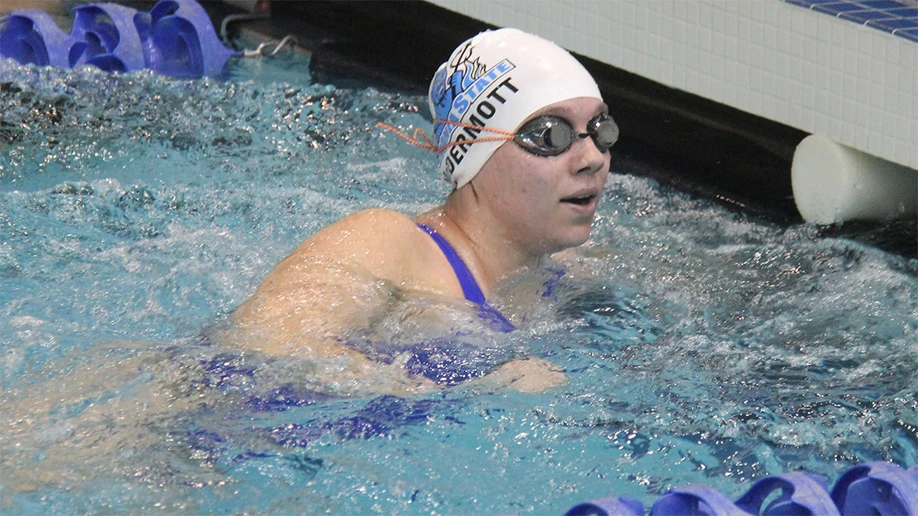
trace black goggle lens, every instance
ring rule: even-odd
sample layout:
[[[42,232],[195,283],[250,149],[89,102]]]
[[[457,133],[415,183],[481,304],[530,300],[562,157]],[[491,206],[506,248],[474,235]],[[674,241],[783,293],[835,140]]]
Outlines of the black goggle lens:
[[[568,121],[560,117],[549,115],[538,117],[524,124],[514,138],[515,142],[528,152],[541,156],[557,156],[568,150],[576,139],[591,137],[599,150],[604,153],[616,142],[619,136],[619,129],[610,115],[601,113],[587,124],[587,133],[583,134],[576,133]]]

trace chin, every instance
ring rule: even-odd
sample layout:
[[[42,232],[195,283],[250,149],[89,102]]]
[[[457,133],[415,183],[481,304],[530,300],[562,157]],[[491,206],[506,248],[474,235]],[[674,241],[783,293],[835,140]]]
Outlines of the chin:
[[[575,228],[563,235],[559,235],[552,243],[552,249],[548,250],[548,254],[551,254],[562,251],[566,249],[577,247],[584,244],[590,238],[590,228],[588,227],[584,229]]]
[[[590,234],[587,231],[586,235],[581,238],[578,238],[571,242],[570,243],[567,247],[567,248],[578,247],[586,243],[589,239]]]

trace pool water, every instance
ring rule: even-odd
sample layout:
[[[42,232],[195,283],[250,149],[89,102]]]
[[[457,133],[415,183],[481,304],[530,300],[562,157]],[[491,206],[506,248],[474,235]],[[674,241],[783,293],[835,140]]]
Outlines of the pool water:
[[[376,123],[427,127],[425,99],[411,94],[311,84],[307,59],[287,52],[275,58],[232,61],[227,79],[175,80],[142,73],[112,76],[89,69],[39,69],[0,62],[0,513],[194,512],[318,512],[471,514],[562,513],[577,502],[616,494],[650,501],[670,488],[691,483],[708,484],[735,498],[762,476],[805,468],[834,480],[845,468],[871,460],[891,460],[906,468],[918,463],[918,261],[840,238],[827,238],[811,225],[777,225],[615,170],[609,179],[592,238],[552,296],[541,301],[520,330],[504,336],[473,332],[460,338],[483,349],[537,355],[563,367],[569,383],[541,395],[464,385],[417,397],[337,396],[320,387],[328,364],[264,358],[198,342],[197,336],[247,298],[277,262],[305,237],[347,213],[378,206],[416,214],[442,201],[449,189],[435,174],[432,156],[376,128]],[[398,334],[399,318],[386,330]]]

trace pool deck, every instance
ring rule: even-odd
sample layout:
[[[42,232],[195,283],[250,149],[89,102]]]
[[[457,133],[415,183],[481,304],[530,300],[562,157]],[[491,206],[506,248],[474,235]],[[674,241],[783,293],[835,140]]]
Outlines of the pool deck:
[[[70,14],[69,10],[72,4],[71,0],[3,0],[0,3],[0,17],[14,11],[29,9],[38,9],[47,12],[57,22],[62,26],[66,26],[70,18]]]
[[[66,14],[62,6],[63,2],[60,0],[4,0],[0,8],[0,14],[3,14],[22,9],[41,9],[49,12],[57,12],[61,14]]]

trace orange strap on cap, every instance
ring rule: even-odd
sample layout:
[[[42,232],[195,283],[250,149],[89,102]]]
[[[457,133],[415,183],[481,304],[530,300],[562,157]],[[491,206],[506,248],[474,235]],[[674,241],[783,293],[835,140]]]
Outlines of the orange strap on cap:
[[[438,153],[447,148],[459,145],[466,145],[477,142],[494,141],[506,141],[511,139],[516,135],[513,132],[500,129],[491,128],[467,123],[438,119],[433,122],[436,125],[442,124],[496,133],[502,136],[485,137],[466,140],[460,140],[448,143],[441,147],[437,147],[424,131],[421,127],[415,129],[413,136],[409,136],[396,127],[380,122],[377,123],[377,126],[391,131],[411,144],[433,152]],[[419,140],[419,135],[423,140]]]

